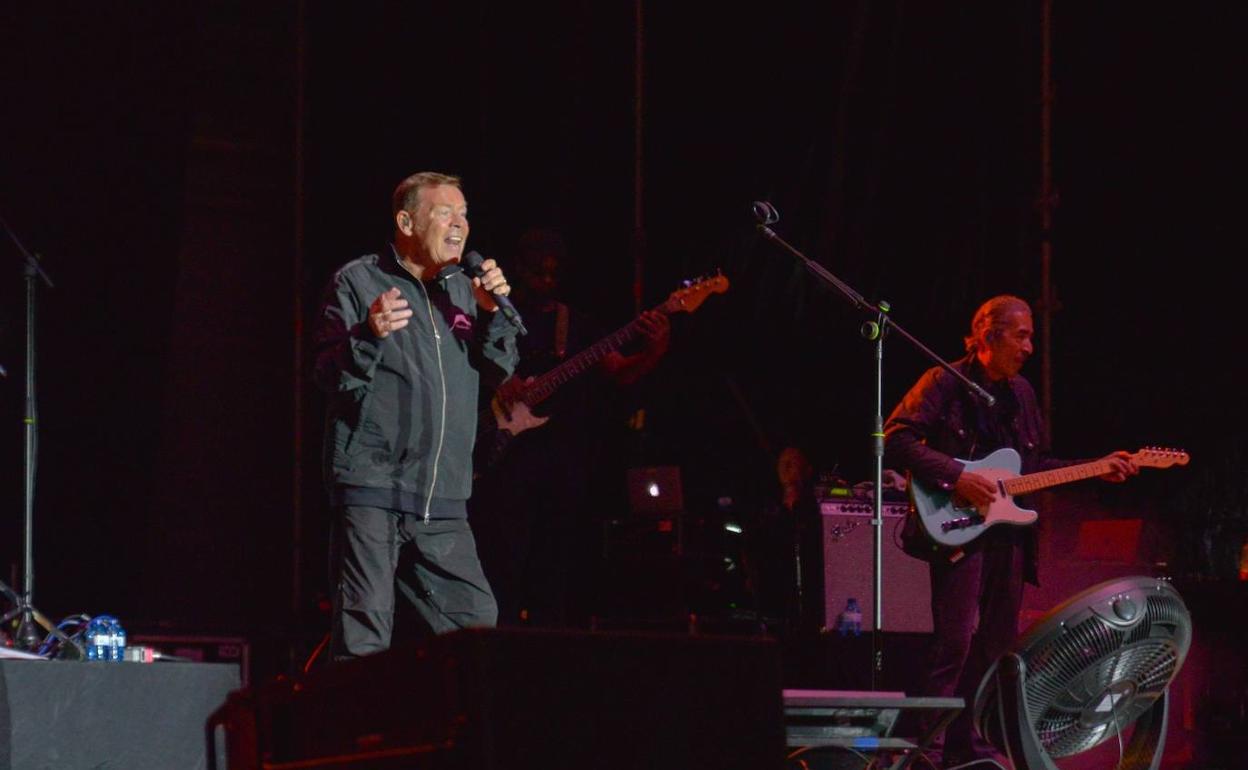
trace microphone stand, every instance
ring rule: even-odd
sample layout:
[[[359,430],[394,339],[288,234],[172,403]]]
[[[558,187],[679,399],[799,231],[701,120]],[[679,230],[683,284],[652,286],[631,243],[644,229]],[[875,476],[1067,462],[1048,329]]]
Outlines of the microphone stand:
[[[799,259],[808,271],[835,288],[857,309],[874,317],[860,326],[860,335],[874,343],[875,373],[874,412],[871,436],[871,447],[873,458],[873,503],[871,523],[873,527],[873,612],[871,690],[877,689],[883,668],[882,632],[884,628],[882,557],[883,532],[882,493],[884,438],[882,415],[884,339],[890,329],[900,335],[955,377],[977,396],[990,405],[996,401],[988,392],[967,377],[891,319],[887,302],[871,303],[850,286],[777,235],[769,226],[779,221],[779,214],[769,202],[756,202],[753,207],[759,230],[763,235]]]
[[[0,224],[25,259],[24,272],[26,287],[26,380],[24,426],[25,439],[24,456],[23,580],[23,591],[19,594],[1,580],[0,591],[14,607],[0,618],[0,628],[15,618],[20,618],[14,642],[18,647],[30,652],[37,652],[44,639],[37,626],[42,626],[64,644],[69,644],[69,638],[37,610],[32,604],[34,576],[33,563],[33,507],[35,487],[37,452],[37,409],[35,367],[36,356],[35,333],[36,304],[35,280],[37,275],[49,288],[55,288],[50,277],[40,264],[37,256],[27,251],[5,220],[0,216]]]

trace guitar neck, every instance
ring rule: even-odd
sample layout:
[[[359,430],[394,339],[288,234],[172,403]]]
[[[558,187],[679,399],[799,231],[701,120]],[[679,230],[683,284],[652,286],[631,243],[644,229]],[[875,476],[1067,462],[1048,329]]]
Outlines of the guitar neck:
[[[1099,476],[1111,471],[1112,467],[1106,459],[1069,466],[1052,470],[1028,474],[1001,482],[1004,489],[1010,495],[1027,494],[1047,488]]]
[[[540,403],[553,394],[559,387],[593,367],[609,354],[640,335],[639,318],[635,320],[582,351],[558,366],[537,378],[525,391],[523,401],[531,407]]]

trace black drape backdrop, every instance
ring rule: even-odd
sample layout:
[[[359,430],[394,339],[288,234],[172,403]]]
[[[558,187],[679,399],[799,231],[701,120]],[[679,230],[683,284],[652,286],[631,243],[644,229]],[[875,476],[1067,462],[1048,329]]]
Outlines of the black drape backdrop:
[[[36,516],[36,603],[49,614],[111,611],[144,624],[241,632],[275,641],[318,632],[314,601],[324,586],[324,512],[317,467],[321,398],[306,386],[296,415],[296,348],[332,267],[385,242],[390,188],[405,174],[428,167],[465,175],[475,247],[507,264],[517,234],[530,225],[558,226],[569,239],[578,304],[608,327],[631,317],[634,10],[569,3],[516,7],[483,2],[437,7],[406,3],[226,5],[186,12],[169,7],[9,9],[1,27],[4,69],[0,211],[59,282],[40,294],[40,482]],[[770,198],[784,215],[777,230],[872,298],[891,300],[897,320],[945,355],[955,356],[974,305],[995,292],[1038,297],[1038,2],[840,4],[732,12],[651,3],[645,8],[644,191],[645,304],[656,304],[684,278],[723,267],[733,289],[676,322],[673,348],[660,371],[626,397],[647,408],[646,430],[617,443],[616,463],[680,463],[692,506],[725,494],[749,496],[768,484],[772,450],[796,442],[851,481],[866,478],[872,362],[852,311],[752,233],[748,202]],[[1238,391],[1244,335],[1231,266],[1241,256],[1245,117],[1235,85],[1244,73],[1243,10],[1210,2],[1153,16],[1123,2],[1057,8],[1055,173],[1062,193],[1055,239],[1055,435],[1061,451],[1082,456],[1156,441],[1217,457],[1243,433],[1246,409]],[[3,487],[2,562],[20,567],[22,300],[19,262],[6,242],[0,339]],[[888,345],[885,399],[890,406],[928,363],[898,339]],[[1189,477],[1177,472],[1102,493],[1119,502],[1169,500]],[[621,506],[619,470],[603,471],[602,507]],[[305,223],[299,254],[296,210]]]

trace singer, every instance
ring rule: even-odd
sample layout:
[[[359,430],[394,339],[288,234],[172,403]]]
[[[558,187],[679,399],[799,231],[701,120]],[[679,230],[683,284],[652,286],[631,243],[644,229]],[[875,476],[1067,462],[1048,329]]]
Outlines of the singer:
[[[513,372],[517,363],[516,327],[500,313],[494,297],[505,297],[511,288],[493,260],[484,260],[474,278],[459,267],[469,233],[466,200],[457,177],[424,171],[402,180],[393,194],[394,239],[383,251],[356,259],[337,270],[327,288],[316,335],[316,381],[329,395],[324,472],[335,514],[331,550],[334,585],[330,651],[334,661],[380,652],[397,642],[471,626],[493,626],[497,620],[497,603],[481,567],[466,507],[472,484],[472,450],[476,431],[478,388],[483,378],[491,389]]]

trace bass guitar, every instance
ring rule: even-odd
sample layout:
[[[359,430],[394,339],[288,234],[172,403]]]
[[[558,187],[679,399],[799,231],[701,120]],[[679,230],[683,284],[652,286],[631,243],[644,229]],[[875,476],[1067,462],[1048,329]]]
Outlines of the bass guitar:
[[[478,444],[489,443],[490,464],[499,457],[504,445],[521,432],[543,425],[550,417],[533,415],[533,408],[553,395],[561,387],[595,366],[609,354],[641,336],[640,317],[536,378],[524,388],[519,399],[512,403],[509,413],[503,409],[496,397],[491,400],[490,407],[479,415]],[[653,309],[670,315],[679,312],[695,312],[709,296],[726,292],[729,286],[728,278],[721,274],[692,281],[671,293],[668,298]]]

